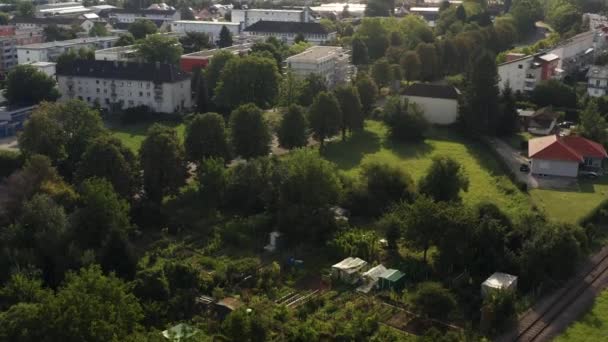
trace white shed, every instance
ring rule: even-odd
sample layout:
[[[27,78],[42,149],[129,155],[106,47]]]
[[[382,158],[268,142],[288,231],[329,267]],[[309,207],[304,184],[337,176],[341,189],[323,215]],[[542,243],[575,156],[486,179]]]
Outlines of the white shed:
[[[355,290],[359,292],[367,293],[373,288],[377,285],[380,274],[381,275],[388,270],[381,263],[362,274],[361,278],[364,283]]]
[[[365,271],[367,266],[367,262],[359,258],[348,257],[340,262],[332,266],[332,276],[337,279],[338,279],[347,283],[354,284],[359,280],[359,276],[361,272]]]
[[[417,83],[405,88],[402,95],[411,103],[417,104],[422,110],[427,121],[433,124],[448,125],[456,122],[458,115],[458,103],[459,91],[454,87],[449,85]]]
[[[518,277],[516,276],[504,273],[497,272],[493,274],[482,283],[481,288],[482,297],[486,297],[490,293],[493,291],[502,291],[507,290],[516,291],[517,287],[517,283]]]

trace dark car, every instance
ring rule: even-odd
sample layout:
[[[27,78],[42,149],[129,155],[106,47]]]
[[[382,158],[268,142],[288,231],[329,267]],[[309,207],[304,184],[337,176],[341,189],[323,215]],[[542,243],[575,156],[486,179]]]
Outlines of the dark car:
[[[591,179],[596,179],[599,177],[599,173],[592,171],[579,171],[579,176],[584,178]]]
[[[528,164],[521,164],[520,167],[520,171],[523,172],[529,172],[530,170],[530,168]]]

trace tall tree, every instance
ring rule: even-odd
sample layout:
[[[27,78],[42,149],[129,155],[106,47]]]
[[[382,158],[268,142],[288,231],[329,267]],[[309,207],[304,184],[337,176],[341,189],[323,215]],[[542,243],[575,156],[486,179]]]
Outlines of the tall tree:
[[[183,48],[185,53],[190,53],[203,50],[203,49],[207,49],[212,47],[212,43],[208,34],[203,32],[186,32],[186,35],[179,38],[179,40]]]
[[[42,101],[54,101],[60,96],[55,86],[55,81],[50,77],[41,71],[30,65],[19,65],[9,72],[6,82],[6,89],[4,94],[9,103],[19,105],[32,105],[37,104]]]
[[[518,31],[522,35],[530,33],[535,27],[535,22],[541,19],[543,14],[542,6],[538,0],[514,0],[510,8],[509,12],[513,18]]]
[[[280,106],[287,107],[291,105],[296,103],[302,91],[303,85],[303,81],[298,78],[288,69],[281,83],[280,88],[279,98],[278,105]]]
[[[497,69],[495,59],[491,53],[486,51],[481,53],[478,57],[473,59],[468,69],[466,77],[466,85],[463,98],[461,99],[459,110],[460,120],[468,134],[473,137],[477,137],[485,135],[494,135],[496,131],[497,117],[497,113],[499,113],[499,101],[498,78]]]
[[[131,150],[122,144],[119,139],[103,136],[94,140],[86,149],[78,166],[75,177],[78,183],[88,178],[97,177],[106,179],[111,183],[115,191],[125,198],[131,198],[139,189],[140,181],[139,177],[140,171],[137,158]]]
[[[19,1],[17,4],[17,10],[20,16],[25,17],[33,17],[35,13],[35,7],[32,1]]]
[[[278,135],[279,145],[284,148],[290,149],[307,146],[308,140],[308,124],[302,107],[295,105],[290,105],[283,115],[277,134]]]
[[[378,88],[376,84],[367,74],[362,73],[357,76],[356,85],[360,98],[363,110],[365,114],[369,115],[375,104],[377,99],[378,93]]]
[[[339,104],[336,98],[333,94],[326,92],[321,92],[315,98],[309,110],[309,114],[308,119],[310,123],[311,130],[316,140],[320,142],[320,147],[323,148],[325,139],[337,134],[339,131],[342,119],[342,115]]]
[[[249,103],[238,107],[230,114],[230,138],[235,155],[239,156],[246,159],[267,155],[270,151],[271,135],[270,129],[264,119],[262,111],[255,104]]]
[[[298,100],[298,104],[308,107],[312,104],[314,99],[320,92],[327,91],[327,86],[324,79],[321,75],[314,73],[309,73],[303,81]]]
[[[608,124],[605,119],[600,113],[597,105],[595,101],[591,100],[580,114],[580,124],[578,129],[580,134],[585,137],[592,140],[604,144],[607,140],[607,134]]]
[[[158,30],[156,25],[151,20],[145,19],[139,19],[129,25],[128,30],[133,36],[137,40],[145,38],[148,35],[157,33]]]
[[[144,189],[148,198],[156,203],[160,203],[165,195],[175,193],[178,189],[185,181],[187,172],[184,157],[184,150],[177,136],[177,132],[173,129],[159,124],[153,124],[149,129],[146,137],[141,146],[139,154],[141,164],[143,171],[143,181]]]
[[[231,33],[226,26],[222,26],[219,36],[218,46],[221,48],[232,46],[233,42],[232,35]]]
[[[208,111],[211,105],[209,97],[208,77],[199,67],[193,70],[191,86],[194,91],[195,102],[196,108],[199,113],[204,113]]]
[[[389,129],[389,136],[393,139],[399,141],[414,141],[424,139],[425,134],[429,127],[429,123],[424,116],[421,109],[415,104],[403,100],[399,97],[395,96],[388,99],[384,107],[384,115],[383,117]]]
[[[363,129],[364,121],[364,115],[361,102],[357,88],[353,86],[342,86],[335,89],[334,92],[339,104],[342,115],[341,129],[342,131],[342,140],[345,141],[346,137],[346,130],[355,131],[359,131]]]
[[[355,65],[364,65],[369,63],[369,59],[368,50],[367,46],[363,40],[357,37],[352,39],[352,63]]]
[[[366,206],[365,211],[372,216],[376,216],[381,214],[392,205],[401,201],[408,202],[412,202],[416,196],[416,191],[414,182],[410,175],[400,168],[386,164],[372,163],[364,165],[361,175],[366,199]]]
[[[139,42],[137,46],[138,50],[138,53],[146,62],[151,63],[158,62],[163,63],[178,64],[180,57],[183,53],[183,49],[179,41],[175,38],[158,34],[154,34],[146,37]]]
[[[408,51],[401,57],[400,64],[404,71],[404,76],[408,83],[418,78],[419,73],[420,71],[421,63],[420,59],[415,51]]]
[[[220,75],[228,61],[237,58],[235,55],[228,51],[219,51],[214,54],[205,70],[204,76],[206,76],[208,89],[211,96],[214,91],[220,79]]]
[[[379,59],[372,65],[371,74],[376,83],[381,87],[389,85],[392,81],[391,68],[390,64],[386,58]]]
[[[199,194],[206,208],[211,209],[217,208],[222,202],[226,193],[227,181],[227,173],[224,165],[224,161],[220,158],[206,158],[201,163],[197,171],[198,171]]]
[[[388,17],[394,10],[394,1],[388,0],[370,0],[367,4],[365,11],[365,17]]]
[[[119,38],[114,45],[115,46],[126,46],[135,44],[135,39],[133,35],[129,32],[120,35]]]
[[[216,113],[207,113],[203,114],[196,114],[188,124],[186,128],[185,147],[187,159],[198,164],[205,158],[221,158],[227,161],[229,160],[229,148],[225,123],[223,117]]]
[[[512,88],[507,83],[502,92],[501,97],[501,119],[499,124],[497,128],[497,134],[504,136],[508,136],[513,134],[517,132],[519,125],[519,115],[517,111],[516,101],[513,93]]]
[[[462,166],[456,161],[450,157],[444,156],[438,156],[433,158],[432,163],[428,170],[426,175],[419,180],[419,192],[428,196],[436,201],[458,201],[460,198],[460,190],[468,191],[469,181]]]
[[[428,43],[420,43],[416,48],[416,53],[418,54],[420,61],[424,61],[424,63],[421,63],[420,76],[423,80],[427,81],[431,81],[435,79],[438,75],[439,67],[439,56],[434,44]]]

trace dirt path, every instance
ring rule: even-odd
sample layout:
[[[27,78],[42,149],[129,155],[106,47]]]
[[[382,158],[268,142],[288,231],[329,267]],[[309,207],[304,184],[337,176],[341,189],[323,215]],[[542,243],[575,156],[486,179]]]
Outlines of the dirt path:
[[[528,160],[526,157],[522,156],[520,151],[513,148],[502,140],[498,139],[489,139],[491,145],[494,150],[499,154],[509,167],[516,176],[518,180],[528,185],[528,188],[538,188],[538,181],[529,173],[519,171],[521,164],[528,164]]]

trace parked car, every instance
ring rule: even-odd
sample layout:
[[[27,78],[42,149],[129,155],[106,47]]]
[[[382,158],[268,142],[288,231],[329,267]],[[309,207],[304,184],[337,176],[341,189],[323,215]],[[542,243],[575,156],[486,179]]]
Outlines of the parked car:
[[[528,164],[527,164],[524,163],[520,165],[520,171],[523,172],[529,172],[530,170],[530,168]]]
[[[571,121],[563,121],[558,124],[558,127],[568,129],[575,124]]]
[[[579,170],[579,176],[582,177],[589,179],[595,179],[599,177],[599,173],[598,172],[581,170],[580,172]]]

